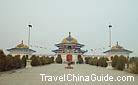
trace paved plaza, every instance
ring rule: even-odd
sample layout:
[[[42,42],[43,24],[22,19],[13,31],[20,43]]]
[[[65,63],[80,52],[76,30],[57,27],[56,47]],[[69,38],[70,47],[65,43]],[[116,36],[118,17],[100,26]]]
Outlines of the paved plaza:
[[[64,68],[68,65],[64,64],[52,64],[50,65],[42,66],[29,68],[16,70],[15,71],[1,72],[0,75],[0,85],[137,85],[138,83],[138,75],[133,74],[123,71],[114,70],[110,70],[105,68],[93,66],[84,64],[80,65],[73,65],[74,69],[66,69]],[[78,75],[78,74],[82,76],[87,76],[93,74],[99,75],[99,76],[103,74],[103,75],[107,74],[114,77],[115,79],[118,76],[134,76],[135,80],[133,81],[120,81],[122,82],[114,81],[100,81],[102,82],[96,81],[81,81],[83,82],[77,81],[52,81],[54,82],[46,81],[42,81],[42,77],[39,75],[42,73],[46,75],[53,76],[61,76],[65,74],[73,74]]]

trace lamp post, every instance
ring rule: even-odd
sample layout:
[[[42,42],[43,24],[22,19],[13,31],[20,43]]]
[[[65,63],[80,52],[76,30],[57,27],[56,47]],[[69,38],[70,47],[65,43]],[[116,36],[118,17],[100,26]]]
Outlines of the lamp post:
[[[28,27],[28,59],[26,61],[26,68],[30,68],[31,66],[31,59],[30,61],[31,54],[29,53],[30,45],[30,31],[32,27],[33,26],[29,24]]]
[[[112,42],[111,44],[112,41],[111,36],[112,38],[111,34],[111,30],[112,26],[111,24],[107,27],[109,27],[109,45],[110,51],[109,56],[111,56],[111,46]]]
[[[110,50],[109,55],[108,57],[109,61],[107,61],[108,67],[107,65],[107,69],[112,69],[111,63],[112,65],[111,54],[111,43],[112,45],[111,40],[111,31],[112,25],[111,24],[107,27],[109,27],[109,46]]]
[[[30,30],[32,27],[32,25],[30,23],[28,26],[28,46],[30,49]]]

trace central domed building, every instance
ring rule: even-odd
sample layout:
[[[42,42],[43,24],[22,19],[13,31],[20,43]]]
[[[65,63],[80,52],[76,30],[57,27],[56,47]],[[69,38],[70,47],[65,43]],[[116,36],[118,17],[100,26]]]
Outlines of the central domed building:
[[[76,38],[75,40],[75,38],[71,36],[71,32],[70,31],[68,37],[64,38],[61,43],[57,44],[54,45],[59,49],[53,50],[54,54],[55,52],[57,57],[57,55],[61,55],[61,56],[63,60],[63,62],[72,61],[72,62],[76,62],[78,59],[78,55],[84,56],[82,55],[87,52],[87,50],[83,50],[80,48],[84,47],[84,45],[79,43],[78,42]],[[69,56],[70,54],[70,58]]]

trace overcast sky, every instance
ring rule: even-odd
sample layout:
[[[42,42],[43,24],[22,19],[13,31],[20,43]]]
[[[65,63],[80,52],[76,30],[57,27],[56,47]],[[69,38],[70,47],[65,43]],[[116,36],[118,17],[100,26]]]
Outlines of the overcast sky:
[[[85,47],[82,49],[88,49],[90,55],[90,49],[93,49],[104,48],[108,49],[109,41],[108,24],[110,23],[113,25],[112,30],[112,45],[115,45],[117,41],[118,41],[120,45],[127,49],[134,51],[135,52],[131,55],[138,55],[138,20],[138,0],[0,0],[0,48],[5,49],[14,47],[18,44],[23,40],[27,45],[27,41],[28,31],[27,26],[30,22],[33,26],[31,30],[31,44],[33,45],[46,47],[47,49],[34,48],[37,52],[38,53],[42,53],[46,54],[49,53],[53,53],[50,51],[55,49],[57,48],[53,45],[61,42],[63,38],[68,36],[68,32],[71,32],[73,37],[77,39],[79,43],[85,44]]]

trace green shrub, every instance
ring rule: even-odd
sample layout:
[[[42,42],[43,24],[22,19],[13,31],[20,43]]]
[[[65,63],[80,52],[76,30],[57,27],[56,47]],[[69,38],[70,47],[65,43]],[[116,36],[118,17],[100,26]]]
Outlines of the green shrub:
[[[41,65],[46,65],[47,61],[45,57],[46,56],[42,56],[41,58],[40,56]]]
[[[83,64],[84,63],[83,59],[81,55],[78,55],[78,59],[77,63],[79,64]]]
[[[14,56],[13,60],[14,58],[14,64],[16,69],[21,68],[23,65],[21,58],[20,60],[20,55],[15,55],[17,56]]]
[[[31,65],[33,66],[37,66],[42,65],[41,61],[39,57],[40,56],[35,56],[34,54],[31,58],[32,62],[31,60]]]
[[[55,61],[57,62],[55,63],[62,64],[62,59],[60,54],[59,54],[56,59]]]
[[[5,71],[6,58],[6,56],[3,51],[4,50],[0,50],[0,71]]]
[[[102,60],[103,62],[103,57],[101,57],[98,59],[98,63],[97,66],[99,66],[103,67],[103,65]]]
[[[103,57],[101,57],[98,59],[97,57],[91,58],[93,57],[86,57],[85,59],[85,63],[86,62],[91,65],[99,66],[103,67],[107,67],[107,63],[108,59]]]
[[[31,65],[33,66],[37,66],[50,64],[54,62],[53,56],[52,58],[51,58],[43,56],[41,57],[33,55],[31,58],[32,62],[31,60]]]
[[[97,57],[91,58],[93,57],[89,58],[88,62],[90,65],[94,65],[98,66],[98,58]]]
[[[46,64],[50,64],[51,62],[49,57],[45,57],[46,61]]]
[[[54,63],[54,57],[50,57],[50,63]]]
[[[118,56],[116,54],[112,59],[112,67],[116,67],[117,62],[118,60]]]
[[[94,65],[98,66],[98,58],[96,57],[94,57],[93,62]]]
[[[105,67],[107,67],[107,58],[101,57],[100,57],[98,61],[98,66]]]
[[[7,55],[5,65],[4,70],[7,71],[13,69],[17,68],[16,67],[15,63],[17,62],[14,62],[14,57],[11,55]]]
[[[40,57],[40,58],[42,65],[50,64],[54,61],[51,60],[51,58],[43,56],[44,57]]]
[[[115,57],[111,56],[111,60],[113,60],[113,58]],[[109,59],[108,58],[108,60],[109,60]]]
[[[91,56],[88,61],[88,64],[93,65],[94,65],[93,60],[94,60]]]
[[[89,61],[90,57],[85,57],[85,64],[89,64]]]
[[[106,57],[103,58],[107,61],[108,61],[110,60]]]
[[[132,57],[129,61],[129,72],[136,74],[138,74],[138,57]]]
[[[115,68],[119,70],[124,70],[125,68],[126,61],[126,57],[122,56],[120,56],[117,61]]]
[[[8,71],[14,69],[22,68],[23,64],[21,60],[19,55],[17,55],[13,57],[12,55],[7,55],[7,57],[1,49],[0,51],[0,71]]]

